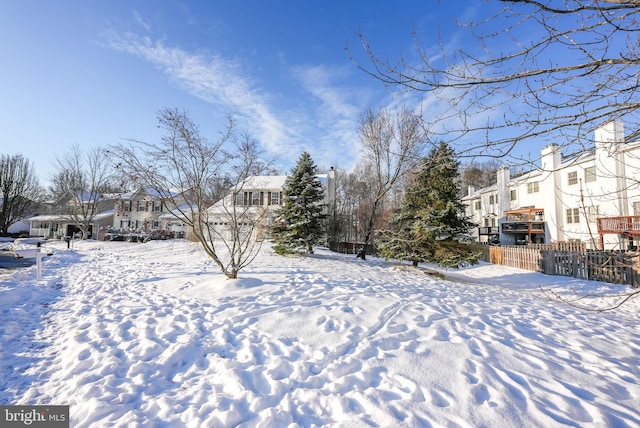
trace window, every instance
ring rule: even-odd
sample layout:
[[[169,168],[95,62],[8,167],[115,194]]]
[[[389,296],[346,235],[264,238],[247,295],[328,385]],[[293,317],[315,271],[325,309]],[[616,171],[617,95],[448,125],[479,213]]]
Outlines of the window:
[[[596,180],[596,170],[595,165],[591,167],[585,168],[584,172],[585,182],[595,182]]]
[[[530,194],[539,192],[539,182],[535,181],[537,182],[532,182],[527,184],[527,192]]]
[[[260,199],[261,193],[259,192],[252,192],[251,195],[251,204],[254,205],[260,205],[261,197]]]
[[[155,220],[152,223],[152,228],[155,229],[159,229],[160,226],[159,221]]]
[[[590,222],[596,222],[596,220],[599,215],[599,206],[591,206],[586,208],[588,220]]]
[[[513,201],[517,200],[517,189],[516,191],[515,189],[510,191],[510,200]]]
[[[489,227],[489,220],[488,218],[484,218],[484,225],[485,227]]]
[[[579,213],[579,208],[570,208],[566,210],[567,222],[567,224],[572,223],[576,224],[580,222]]]
[[[495,227],[496,225],[496,219],[497,218],[493,217],[491,219],[491,227]]]
[[[244,205],[244,193],[242,192],[238,192],[236,195],[236,202],[235,200],[236,205]]]
[[[161,212],[162,210],[162,201],[153,201],[153,211],[156,212]]]
[[[147,202],[143,200],[138,200],[137,203],[137,210],[138,212],[147,211]]]
[[[481,210],[481,201],[477,200],[479,201],[475,201],[475,210]]]
[[[130,200],[126,200],[122,202],[122,210],[126,212],[132,211],[131,210],[131,202]]]
[[[640,202],[633,202],[633,208],[634,216],[640,216]]]
[[[577,172],[575,171],[568,173],[568,185],[574,185],[578,183],[578,179]]]
[[[495,200],[494,195],[490,195],[489,198],[489,205],[491,205],[495,204]]]
[[[271,205],[280,205],[280,192],[271,192]]]

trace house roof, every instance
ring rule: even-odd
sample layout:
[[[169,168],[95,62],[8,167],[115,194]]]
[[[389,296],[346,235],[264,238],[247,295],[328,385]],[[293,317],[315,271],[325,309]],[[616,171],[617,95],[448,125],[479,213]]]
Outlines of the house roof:
[[[286,180],[290,176],[286,175],[274,175],[272,176],[250,176],[241,183],[233,188],[236,190],[245,189],[249,190],[253,189],[272,190],[283,190]],[[328,181],[328,174],[316,174],[316,176],[323,185]]]
[[[168,196],[171,197],[175,197],[179,195],[184,192],[178,189],[169,189],[169,195],[164,195],[156,190],[149,187],[140,187],[133,191],[122,193],[111,194],[108,196],[112,199],[125,200],[129,200],[133,199],[136,195],[145,194],[153,198],[158,199],[162,199]]]
[[[64,215],[40,215],[36,216],[26,219],[26,221],[31,222],[57,221],[74,221],[73,216],[66,214]],[[115,210],[111,209],[99,213],[94,216],[93,220],[97,221],[102,220],[114,215]]]
[[[287,175],[275,175],[273,176],[251,176],[246,179],[241,183],[234,187],[235,190],[248,189],[280,190],[283,188],[287,177]]]
[[[189,214],[197,212],[197,209],[186,204],[180,206],[176,209],[174,209],[160,215],[159,218],[162,219],[175,219],[173,218],[179,219],[183,214]]]
[[[37,215],[26,220],[29,222],[35,222],[40,221],[38,222],[47,221],[71,221],[71,216],[69,215]]]
[[[109,217],[111,217],[115,214],[115,210],[114,209],[110,209],[99,213],[94,216],[93,219],[94,220],[98,221],[99,220],[105,219]]]

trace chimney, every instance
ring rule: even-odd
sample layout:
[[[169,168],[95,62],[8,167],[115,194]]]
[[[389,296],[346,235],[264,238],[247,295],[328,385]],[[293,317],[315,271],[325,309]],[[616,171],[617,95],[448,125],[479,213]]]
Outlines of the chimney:
[[[556,144],[551,144],[544,147],[541,152],[541,170],[548,172],[552,172],[556,170],[561,162],[561,154],[560,147]]]

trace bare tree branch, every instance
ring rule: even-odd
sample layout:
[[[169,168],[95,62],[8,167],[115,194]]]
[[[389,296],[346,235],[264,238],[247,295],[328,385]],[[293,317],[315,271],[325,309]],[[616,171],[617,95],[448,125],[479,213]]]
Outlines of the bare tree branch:
[[[166,202],[174,216],[190,228],[195,238],[224,274],[230,278],[236,278],[239,271],[254,259],[260,247],[260,242],[255,239],[255,232],[262,224],[265,211],[239,204],[231,192],[239,192],[246,185],[248,177],[262,173],[269,168],[270,163],[262,160],[259,144],[246,134],[239,138],[234,137],[234,119],[229,115],[227,125],[215,141],[210,141],[201,135],[199,128],[186,113],[173,109],[165,109],[158,113],[159,124],[166,134],[158,144],[135,140],[110,147],[109,152],[117,161],[116,168],[139,185],[152,189]]]
[[[111,187],[113,177],[109,157],[99,148],[92,148],[84,151],[79,145],[72,145],[67,152],[55,158],[56,167],[55,182],[58,187],[57,191],[70,197],[69,214],[71,218],[82,233],[83,240],[88,238],[90,226],[99,211],[104,195]]]
[[[502,0],[503,8],[493,16],[460,25],[469,32],[476,44],[465,42],[464,48],[453,49],[441,40],[439,50],[432,50],[414,31],[416,62],[403,55],[396,61],[379,57],[364,33],[357,34],[367,61],[358,61],[349,46],[346,51],[358,68],[387,85],[419,93],[438,101],[440,111],[431,121],[430,134],[448,142],[457,142],[459,155],[515,156],[514,147],[530,140],[542,140],[584,148],[591,144],[593,131],[603,123],[613,120],[624,120],[632,140],[640,134],[640,45],[638,20],[640,9],[639,1],[599,1],[561,0],[556,1]]]
[[[578,294],[575,298],[567,298],[562,296],[558,293],[550,289],[546,290],[542,286],[538,286],[545,296],[550,300],[555,300],[574,307],[581,310],[600,313],[617,309],[624,305],[624,304],[640,295],[640,289],[632,292],[615,295],[609,294],[602,296],[603,295],[589,294],[582,295]],[[596,306],[582,303],[582,301],[592,298],[601,298],[603,297],[609,300],[618,300],[611,305],[603,306]]]
[[[372,237],[377,216],[384,198],[405,175],[409,171],[413,170],[419,162],[427,144],[427,140],[421,117],[402,107],[397,113],[382,109],[378,113],[369,108],[361,117],[359,132],[363,151],[364,161],[371,172],[364,180],[371,180],[372,197],[367,212],[367,217],[364,230],[364,243],[365,249]]]
[[[21,219],[28,214],[30,209],[34,208],[35,204],[42,194],[42,191],[36,177],[34,168],[30,161],[21,155],[0,155],[0,235],[4,235],[11,224]]]

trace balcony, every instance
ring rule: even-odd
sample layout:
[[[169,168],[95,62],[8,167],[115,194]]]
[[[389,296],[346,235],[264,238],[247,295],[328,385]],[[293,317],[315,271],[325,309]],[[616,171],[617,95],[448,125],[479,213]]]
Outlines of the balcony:
[[[544,223],[534,222],[524,222],[526,223],[518,222],[506,222],[502,224],[502,233],[527,233],[532,232],[543,233],[545,229]]]
[[[524,243],[530,243],[545,242],[545,236],[544,209],[532,207],[527,207],[516,210],[506,211],[505,218],[501,225],[502,233],[514,235],[512,239],[515,239],[517,244]]]
[[[538,208],[529,207],[516,210],[506,211],[505,215],[506,219],[506,222],[544,222],[544,209]]]
[[[508,233],[518,234],[525,233],[529,234],[534,233],[544,233],[544,209],[532,207],[527,207],[516,210],[506,211],[505,216],[505,220],[502,224],[502,233]]]
[[[620,216],[616,217],[606,217],[597,219],[598,234],[617,234],[640,235],[640,216]]]

